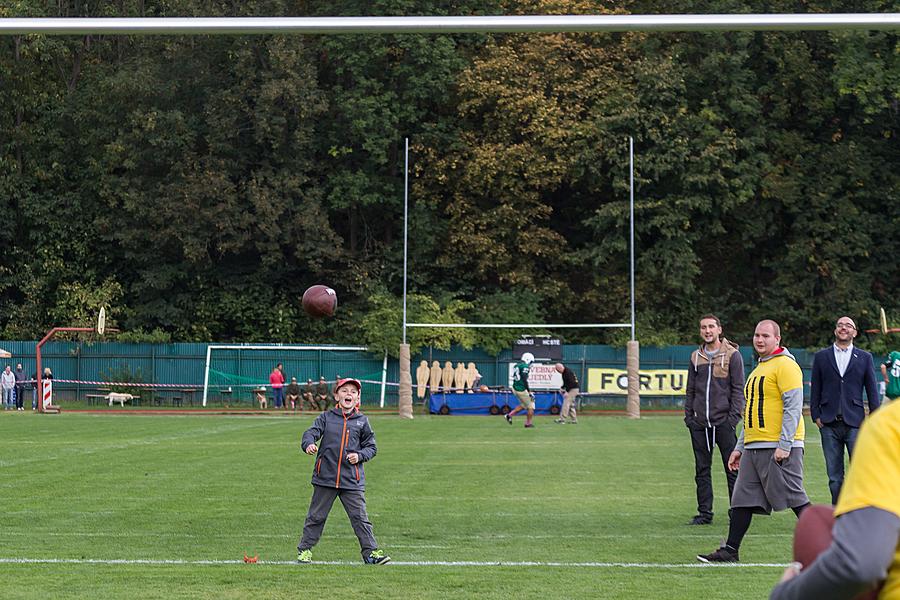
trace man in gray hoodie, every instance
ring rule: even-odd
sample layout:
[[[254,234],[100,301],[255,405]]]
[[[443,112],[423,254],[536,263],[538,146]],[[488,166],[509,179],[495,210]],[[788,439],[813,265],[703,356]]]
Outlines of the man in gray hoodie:
[[[714,445],[719,447],[729,489],[729,506],[737,474],[727,468],[728,459],[736,444],[736,426],[740,419],[744,404],[743,388],[745,379],[743,361],[736,345],[723,337],[723,329],[717,316],[707,314],[700,318],[700,335],[703,341],[699,348],[692,353],[686,388],[685,407],[685,423],[690,431],[695,462],[695,477],[698,512],[688,524],[693,525],[711,524],[713,519],[713,489],[711,475],[711,468]]]

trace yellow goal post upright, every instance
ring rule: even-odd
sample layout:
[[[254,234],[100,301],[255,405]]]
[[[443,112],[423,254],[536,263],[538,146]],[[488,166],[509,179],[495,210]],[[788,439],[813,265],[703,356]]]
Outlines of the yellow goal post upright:
[[[630,328],[631,336],[627,345],[626,366],[628,385],[626,412],[630,418],[640,418],[639,379],[639,345],[635,337],[635,291],[634,258],[634,166],[633,138],[629,138],[630,178],[629,221],[630,323],[484,323],[480,324],[462,323],[416,323],[407,321],[408,233],[408,196],[409,142],[408,137],[405,141],[403,259],[403,301],[402,314],[403,326],[399,370],[399,413],[401,417],[412,419],[412,379],[410,359],[410,348],[406,340],[407,327],[438,328],[496,328],[515,329],[616,328]]]

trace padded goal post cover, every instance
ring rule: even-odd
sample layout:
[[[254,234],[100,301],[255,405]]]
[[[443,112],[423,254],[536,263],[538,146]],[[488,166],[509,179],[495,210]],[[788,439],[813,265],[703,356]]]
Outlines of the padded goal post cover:
[[[519,403],[516,397],[509,391],[497,391],[493,392],[483,392],[458,394],[454,393],[436,393],[431,395],[429,401],[429,412],[433,414],[440,414],[440,409],[445,405],[449,408],[450,414],[480,414],[489,415],[492,406],[500,407],[507,405],[511,409],[515,408]],[[552,406],[561,406],[564,397],[558,392],[535,392],[535,414],[551,414]]]

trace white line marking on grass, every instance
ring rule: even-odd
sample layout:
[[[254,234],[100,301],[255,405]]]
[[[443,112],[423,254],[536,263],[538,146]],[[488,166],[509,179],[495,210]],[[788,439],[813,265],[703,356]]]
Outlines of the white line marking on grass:
[[[714,564],[700,563],[637,563],[615,562],[550,562],[528,561],[392,561],[390,565],[405,566],[491,567],[533,567],[658,569],[733,568],[784,568],[789,565],[782,563],[718,563]],[[92,559],[84,558],[76,559],[54,558],[0,558],[0,564],[75,564],[98,565],[152,565],[156,566],[181,565],[230,565],[243,564],[243,559],[231,560],[141,559]],[[365,566],[361,561],[315,561],[310,565],[299,565],[294,561],[268,561],[262,560],[255,564],[263,565],[294,566],[305,568],[316,565]]]

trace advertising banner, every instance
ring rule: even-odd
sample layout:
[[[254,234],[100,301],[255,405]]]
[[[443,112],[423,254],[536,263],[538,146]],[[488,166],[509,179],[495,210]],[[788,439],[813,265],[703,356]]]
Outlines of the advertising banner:
[[[688,372],[687,369],[659,369],[655,370],[639,370],[640,393],[648,395],[684,395]],[[626,370],[606,368],[588,368],[587,392],[591,394],[626,395],[628,386]]]
[[[558,390],[562,385],[562,375],[555,370],[555,363],[539,363],[535,362],[530,366],[528,382],[530,390]],[[508,368],[508,379],[507,386],[511,389],[513,382],[513,374],[516,363],[509,363]]]

